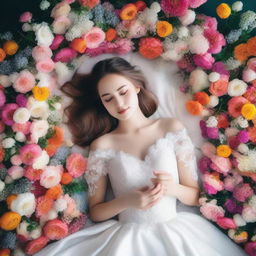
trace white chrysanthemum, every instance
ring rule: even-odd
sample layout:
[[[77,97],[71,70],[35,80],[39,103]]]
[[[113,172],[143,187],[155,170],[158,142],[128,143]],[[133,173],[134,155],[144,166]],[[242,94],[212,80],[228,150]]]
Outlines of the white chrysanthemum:
[[[192,88],[193,93],[201,91],[204,89],[209,87],[209,85],[208,76],[206,72],[199,68],[193,70],[190,75],[189,79],[189,83]]]
[[[36,120],[32,122],[30,129],[31,135],[34,141],[35,140],[37,144],[37,142],[39,138],[44,136],[46,135],[49,128],[49,125],[47,121],[45,120]]]
[[[180,39],[188,38],[190,34],[189,35],[189,31],[187,27],[183,26],[181,26],[178,30],[177,34]]]
[[[218,121],[216,117],[215,116],[211,116],[207,119],[206,124],[206,126],[209,127],[217,127],[218,123]]]
[[[34,161],[32,167],[35,169],[42,169],[46,167],[49,162],[49,158],[50,160],[48,153],[44,150],[43,150],[41,155],[37,158]]]
[[[42,22],[35,31],[36,38],[38,45],[44,46],[48,46],[49,47],[52,43],[54,38],[53,34],[48,25],[46,22]]]
[[[204,54],[208,51],[209,47],[209,41],[201,34],[197,34],[190,37],[189,42],[190,51],[195,54]]]
[[[5,187],[5,183],[1,180],[0,181],[0,192],[2,192]]]
[[[10,76],[4,75],[0,75],[0,83],[3,87],[7,87],[11,86],[12,82],[10,79]]]
[[[170,50],[172,49],[165,51],[161,56],[164,60],[169,61],[176,61],[176,62],[180,60],[183,56],[184,55],[179,55],[174,49]]]
[[[249,126],[248,120],[244,118],[241,116],[240,116],[236,118],[230,122],[231,127],[246,128]]]
[[[163,43],[164,51],[161,57],[167,60],[177,61],[181,59],[188,50],[189,48],[187,42],[186,42],[182,40],[177,40],[176,42],[172,42],[169,38],[166,38]]]
[[[47,119],[49,115],[49,107],[46,101],[38,101],[34,99],[35,98],[31,96],[28,98],[27,107],[30,111],[30,115],[35,118],[38,118]]]
[[[18,195],[16,199],[12,201],[11,206],[11,210],[16,212],[20,214],[21,216],[25,216],[29,217],[34,213],[36,206],[36,202],[35,197],[33,193],[23,193]]]
[[[256,195],[252,195],[249,200],[248,202],[251,207],[256,211]]]
[[[33,26],[32,28],[31,24],[27,23],[25,23],[22,25],[22,29],[24,32],[33,31]]]
[[[60,166],[46,166],[43,170],[43,171],[40,178],[40,184],[46,188],[50,188],[54,186],[58,185],[61,180],[62,171],[61,170]]]
[[[216,72],[211,72],[208,76],[210,82],[215,82],[219,80],[220,78],[220,74]]]
[[[246,224],[245,220],[244,220],[240,214],[235,214],[233,217],[233,219],[235,223],[238,227],[243,226],[247,225]]]
[[[252,150],[251,149],[248,153],[248,155],[241,155],[237,157],[238,167],[240,171],[245,172],[256,172],[256,168],[255,164],[256,160],[256,151]]]
[[[232,97],[236,96],[240,96],[244,94],[246,92],[247,88],[247,84],[243,81],[239,79],[233,79],[233,80],[229,82],[228,87],[228,94]]]
[[[54,207],[57,212],[61,212],[65,210],[67,207],[67,201],[65,199],[61,198],[60,198],[56,200],[54,204]]]
[[[12,138],[5,138],[4,140],[3,138],[2,144],[3,148],[10,148],[14,146],[15,144],[15,140]]]
[[[24,124],[25,123],[29,120],[30,116],[30,113],[28,109],[24,107],[19,107],[21,108],[16,109],[13,115],[13,119],[16,123],[20,124]]]
[[[51,77],[48,73],[42,72],[38,72],[36,76],[35,77],[35,78],[40,81],[37,84],[37,86],[42,87],[49,87],[50,82],[51,78]]]
[[[55,65],[55,70],[57,74],[59,84],[63,84],[67,81],[70,80],[73,74],[73,71],[68,68],[67,65],[61,62],[56,62]]]
[[[5,178],[4,182],[7,184],[9,184],[13,183],[14,179],[9,175],[8,174]]]
[[[193,23],[195,20],[196,15],[194,11],[189,9],[188,9],[185,14],[185,15],[179,17],[179,19],[183,26],[187,26]]]
[[[224,63],[226,68],[228,69],[226,70],[233,70],[239,67],[242,63],[238,60],[237,60],[232,57],[231,57]]]
[[[26,141],[26,137],[24,133],[20,132],[17,132],[15,135],[15,139],[20,142],[22,142]]]
[[[229,127],[225,129],[225,133],[226,137],[234,136],[238,134],[239,133],[239,129],[238,129],[235,127]]]
[[[243,207],[242,215],[243,219],[248,223],[252,223],[256,222],[256,210],[253,210],[249,205],[247,206],[244,208]]]
[[[232,4],[232,9],[234,12],[238,12],[242,10],[243,8],[243,3],[241,1],[237,1]]]
[[[153,2],[150,7],[151,10],[157,13],[161,11],[161,7],[159,3],[157,2]]]
[[[209,98],[209,103],[205,106],[212,108],[213,108],[219,104],[219,98],[217,96],[213,95],[212,94]]]
[[[29,223],[25,221],[22,221],[18,226],[16,230],[17,234],[26,237],[24,238],[29,238],[29,231],[27,229],[29,225]]]
[[[247,155],[249,151],[249,147],[245,144],[244,143],[240,143],[238,147],[237,148],[238,151],[243,154]]]
[[[42,0],[44,1],[41,1],[40,5],[40,9],[42,10],[46,10],[50,7],[50,3],[46,0]]]
[[[42,233],[42,229],[41,226],[38,226],[38,227],[31,231],[30,236],[32,239],[36,239],[40,237]]]

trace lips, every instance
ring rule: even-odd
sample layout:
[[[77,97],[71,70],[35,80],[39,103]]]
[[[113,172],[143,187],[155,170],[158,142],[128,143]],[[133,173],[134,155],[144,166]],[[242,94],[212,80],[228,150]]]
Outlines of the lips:
[[[122,111],[118,111],[119,114],[121,114],[125,113],[128,108],[124,109],[120,110]]]

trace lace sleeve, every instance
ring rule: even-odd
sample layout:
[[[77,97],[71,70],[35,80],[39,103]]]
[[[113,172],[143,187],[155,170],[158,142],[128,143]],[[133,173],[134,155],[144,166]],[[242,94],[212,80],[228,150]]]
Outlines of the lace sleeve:
[[[177,160],[177,161],[182,163],[182,164],[191,175],[194,180],[198,180],[197,163],[194,147],[194,146],[191,139],[188,134],[186,128],[183,128],[175,133],[174,147]]]
[[[108,164],[107,160],[109,159],[109,155],[108,152],[102,149],[95,149],[97,150],[90,151],[88,156],[87,163],[87,168],[85,173],[84,176],[88,185],[88,189],[89,195],[94,195],[97,187],[96,183],[101,176],[103,175],[107,175],[108,171]]]

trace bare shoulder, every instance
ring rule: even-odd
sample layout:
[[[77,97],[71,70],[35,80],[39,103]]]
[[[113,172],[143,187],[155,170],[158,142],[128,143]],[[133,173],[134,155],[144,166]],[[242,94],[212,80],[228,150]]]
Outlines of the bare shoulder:
[[[103,149],[108,148],[110,144],[111,139],[111,135],[109,134],[105,134],[101,136],[92,141],[92,143],[90,145],[90,150]]]
[[[161,121],[161,125],[165,131],[166,132],[170,131],[171,132],[175,132],[181,130],[185,127],[181,121],[179,119],[175,118],[162,118]]]

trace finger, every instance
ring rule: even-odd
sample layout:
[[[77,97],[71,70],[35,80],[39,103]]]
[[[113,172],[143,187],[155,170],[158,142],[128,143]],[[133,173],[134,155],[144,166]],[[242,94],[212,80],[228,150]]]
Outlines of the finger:
[[[159,182],[153,189],[148,191],[148,195],[150,196],[156,194],[160,189],[161,191],[161,185]]]

